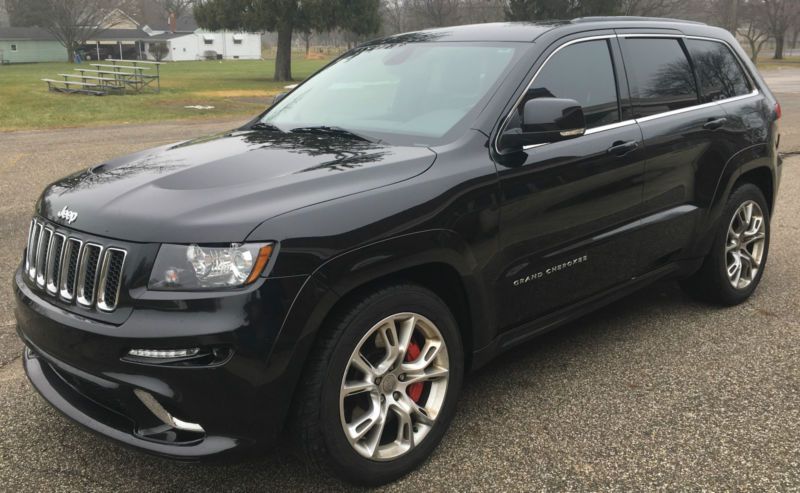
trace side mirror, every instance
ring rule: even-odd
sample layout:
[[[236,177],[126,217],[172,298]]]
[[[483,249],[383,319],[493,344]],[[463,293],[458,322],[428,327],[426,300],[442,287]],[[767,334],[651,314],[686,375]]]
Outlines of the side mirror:
[[[536,98],[528,101],[524,104],[521,128],[508,130],[500,137],[500,145],[502,150],[517,150],[522,147],[532,145],[556,142],[577,137],[584,135],[586,128],[585,117],[582,108],[578,102],[570,99],[550,98]]]

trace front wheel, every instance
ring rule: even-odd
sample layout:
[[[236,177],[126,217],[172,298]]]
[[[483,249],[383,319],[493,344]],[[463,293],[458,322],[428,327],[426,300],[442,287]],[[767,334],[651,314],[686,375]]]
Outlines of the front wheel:
[[[683,288],[690,294],[701,299],[725,305],[733,305],[741,303],[751,296],[762,278],[769,248],[770,230],[769,210],[763,194],[759,188],[752,184],[744,184],[736,189],[731,195],[720,222],[712,249],[700,270],[695,275],[681,283]]]
[[[463,375],[463,349],[455,321],[447,306],[433,293],[419,286],[409,284],[385,288],[360,300],[344,311],[322,336],[312,356],[296,400],[299,445],[306,457],[351,482],[368,485],[382,484],[396,479],[412,470],[427,458],[440,441],[454,414]]]

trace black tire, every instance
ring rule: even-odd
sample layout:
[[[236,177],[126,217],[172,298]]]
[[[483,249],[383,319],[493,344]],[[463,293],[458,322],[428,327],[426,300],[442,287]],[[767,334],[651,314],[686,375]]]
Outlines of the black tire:
[[[757,287],[763,275],[768,256],[770,239],[770,212],[765,198],[760,188],[750,183],[746,183],[737,187],[731,194],[717,225],[713,244],[699,271],[689,278],[680,282],[681,286],[688,294],[697,299],[708,302],[725,306],[732,306],[742,303],[750,297]],[[756,202],[764,215],[765,233],[765,239],[762,259],[757,273],[748,286],[741,288],[735,288],[729,280],[726,270],[726,244],[729,227],[733,218],[740,206],[749,201]]]
[[[415,284],[400,284],[386,287],[357,299],[338,312],[322,331],[310,356],[296,393],[293,417],[289,430],[302,459],[351,483],[368,486],[382,485],[399,478],[418,467],[432,452],[440,442],[454,415],[463,377],[464,360],[462,344],[456,321],[444,302],[431,291]],[[358,344],[374,325],[387,317],[404,312],[412,312],[423,316],[435,324],[445,343],[449,360],[449,370],[445,397],[438,416],[427,435],[412,449],[393,460],[383,461],[370,460],[359,454],[346,438],[340,419],[339,394],[343,378],[351,357]]]

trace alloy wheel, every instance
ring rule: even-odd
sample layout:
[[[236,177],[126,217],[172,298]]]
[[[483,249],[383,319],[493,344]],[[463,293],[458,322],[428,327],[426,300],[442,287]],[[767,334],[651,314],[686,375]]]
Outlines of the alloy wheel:
[[[738,208],[729,225],[725,249],[726,269],[729,281],[735,289],[745,289],[755,280],[761,268],[766,244],[766,225],[763,211],[755,201],[748,200]]]
[[[433,427],[445,401],[449,375],[449,360],[445,341],[436,325],[426,318],[416,313],[398,313],[382,320],[373,326],[360,341],[351,355],[343,377],[340,392],[340,418],[345,436],[356,452],[368,459],[382,461],[395,459],[409,452],[423,440]]]

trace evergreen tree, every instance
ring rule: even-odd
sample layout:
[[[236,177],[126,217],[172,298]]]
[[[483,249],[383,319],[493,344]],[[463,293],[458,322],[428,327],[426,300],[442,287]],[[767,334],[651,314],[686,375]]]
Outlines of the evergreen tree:
[[[307,32],[311,30],[329,30],[337,27],[361,35],[376,32],[380,26],[380,0],[199,0],[195,6],[194,12],[196,20],[201,27],[212,30],[220,29],[277,32],[278,38],[274,77],[276,81],[292,81],[291,64],[292,37],[294,32]]]

